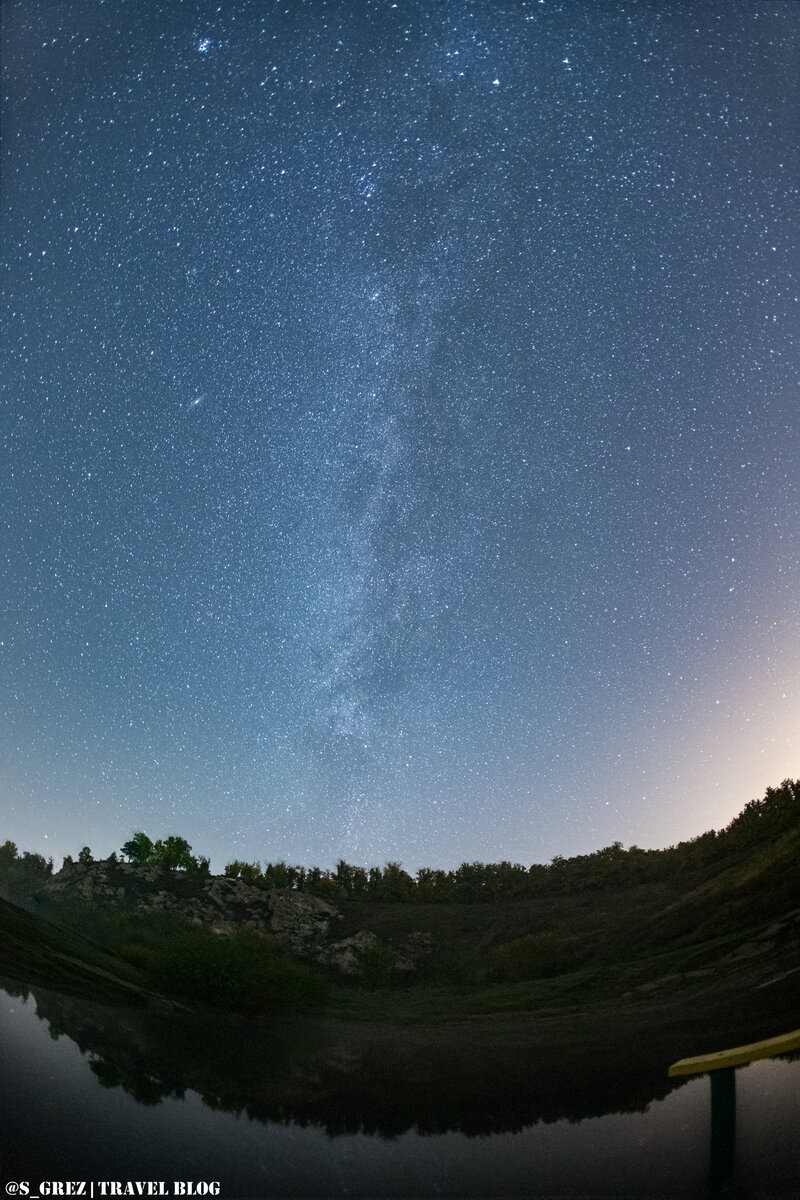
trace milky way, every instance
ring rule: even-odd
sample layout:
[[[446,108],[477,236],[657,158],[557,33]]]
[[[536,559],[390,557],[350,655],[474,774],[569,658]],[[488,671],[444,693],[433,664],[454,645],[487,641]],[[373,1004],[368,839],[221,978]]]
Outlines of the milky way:
[[[540,861],[610,843],[663,845],[727,822],[751,796],[796,773],[800,699],[796,223],[799,9],[795,3],[430,3],[69,0],[60,5],[3,5],[3,520],[5,549],[0,789],[5,835],[44,853],[111,852],[136,829],[184,836],[219,869],[229,857],[449,866],[466,859]]]

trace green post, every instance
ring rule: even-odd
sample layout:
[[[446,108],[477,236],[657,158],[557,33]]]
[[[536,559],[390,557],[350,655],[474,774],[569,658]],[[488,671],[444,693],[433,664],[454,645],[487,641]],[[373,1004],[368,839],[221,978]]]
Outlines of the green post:
[[[722,1197],[730,1195],[734,1172],[736,1133],[736,1099],[735,1066],[710,1071],[711,1101],[711,1132],[709,1182],[708,1192],[710,1197]]]

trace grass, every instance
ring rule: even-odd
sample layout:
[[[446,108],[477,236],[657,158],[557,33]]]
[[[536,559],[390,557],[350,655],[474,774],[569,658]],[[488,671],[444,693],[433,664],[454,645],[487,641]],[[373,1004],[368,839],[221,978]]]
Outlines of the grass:
[[[116,951],[124,960],[134,963],[158,990],[190,1000],[202,997],[203,1003],[211,1007],[261,1013],[284,1009],[312,1008],[321,1005],[328,998],[329,988],[325,980],[307,966],[291,958],[275,940],[249,931],[241,931],[229,937],[220,937],[204,929],[184,928],[171,931],[169,935],[143,930],[136,937],[117,943]]]
[[[14,976],[66,990],[83,991],[88,987],[102,999],[143,1000],[154,993],[178,998],[194,1006],[263,1013],[283,1009],[315,1008],[327,1001],[331,985],[320,975],[294,959],[274,939],[244,930],[223,939],[205,929],[188,927],[166,913],[141,914],[121,908],[102,908],[84,902],[62,907],[63,922],[49,921],[0,899],[0,968]]]
[[[99,998],[130,1002],[138,997],[146,981],[140,972],[94,941],[60,923],[51,922],[0,899],[0,969],[13,976],[55,987],[67,992],[91,989]]]
[[[742,943],[762,937],[770,923],[800,905],[800,833],[791,831],[771,845],[705,869],[696,868],[664,879],[493,904],[344,902],[331,934],[337,940],[365,929],[379,940],[364,951],[362,980],[338,980],[290,955],[274,938],[245,930],[222,938],[164,912],[78,900],[42,905],[43,914],[57,919],[50,924],[5,903],[0,909],[0,960],[62,983],[71,975],[105,980],[106,987],[164,993],[188,1004],[249,1013],[321,1009],[356,1020],[437,1021],[503,1014],[557,1011],[564,1013],[621,1002],[651,1004],[670,994],[724,992],[731,978],[753,972],[748,964],[725,962]],[[411,934],[428,933],[431,949],[413,974],[403,975],[397,967]],[[797,934],[790,935],[771,953],[763,940],[761,969],[778,973],[797,950]]]

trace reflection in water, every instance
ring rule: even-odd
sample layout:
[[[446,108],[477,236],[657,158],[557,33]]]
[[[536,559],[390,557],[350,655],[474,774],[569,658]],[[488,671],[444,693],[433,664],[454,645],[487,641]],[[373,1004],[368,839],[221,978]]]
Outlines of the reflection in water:
[[[592,1195],[703,1195],[707,1178],[710,1128],[708,1078],[675,1085],[667,1078],[663,1060],[633,1073],[599,1054],[565,1058],[519,1030],[486,1038],[476,1025],[464,1036],[423,1039],[419,1030],[383,1032],[329,1022],[263,1025],[184,1019],[108,1008],[38,990],[26,1000],[18,990],[0,996],[3,1061],[2,1178],[220,1180],[224,1196]],[[737,1180],[756,1179],[765,1194],[790,1194],[800,1173],[792,1123],[797,1121],[799,1063],[765,1062],[739,1072],[740,1127]],[[751,1080],[759,1097],[753,1112]]]
[[[736,1070],[733,1066],[711,1072],[710,1079],[711,1105],[711,1128],[709,1190],[713,1196],[724,1196],[731,1188],[735,1170],[736,1122]]]

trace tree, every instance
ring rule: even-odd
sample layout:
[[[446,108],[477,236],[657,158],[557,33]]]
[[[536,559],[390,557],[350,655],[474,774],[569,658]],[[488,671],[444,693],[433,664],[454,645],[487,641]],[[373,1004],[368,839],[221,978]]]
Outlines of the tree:
[[[46,874],[52,874],[53,866],[53,859],[46,860],[41,854],[25,851],[20,857],[19,862],[24,871],[37,875]]]
[[[301,868],[287,864],[282,860],[276,863],[266,863],[260,881],[261,885],[268,889],[278,888],[287,889],[298,888],[300,879],[304,876]],[[247,881],[246,876],[242,875],[243,880]]]
[[[416,878],[415,898],[420,902],[424,903],[451,899],[453,892],[453,873],[442,870],[422,867],[418,870]]]
[[[131,839],[122,846],[120,852],[128,858],[131,863],[141,866],[146,865],[152,861],[155,847],[151,839],[143,831],[136,831]]]
[[[375,900],[385,902],[399,902],[413,899],[414,893],[414,881],[408,873],[403,870],[399,862],[388,862],[380,875],[380,880],[375,880],[370,892]]]
[[[244,882],[250,885],[256,885],[262,882],[263,878],[259,862],[251,863],[245,862],[238,860],[234,860],[225,866],[224,871],[225,876],[229,878],[240,879]]]
[[[78,862],[82,864],[90,864],[94,861],[91,850],[89,846],[84,846],[80,851],[78,857]]]
[[[15,843],[8,839],[0,848],[0,868],[9,867],[18,857],[18,849]]]
[[[340,859],[337,863],[334,878],[337,884],[341,887],[348,897],[352,896],[354,868],[348,864],[344,859]]]
[[[162,870],[187,869],[196,864],[191,852],[191,846],[185,839],[175,836],[170,836],[163,840],[158,838],[153,849],[153,864]]]

